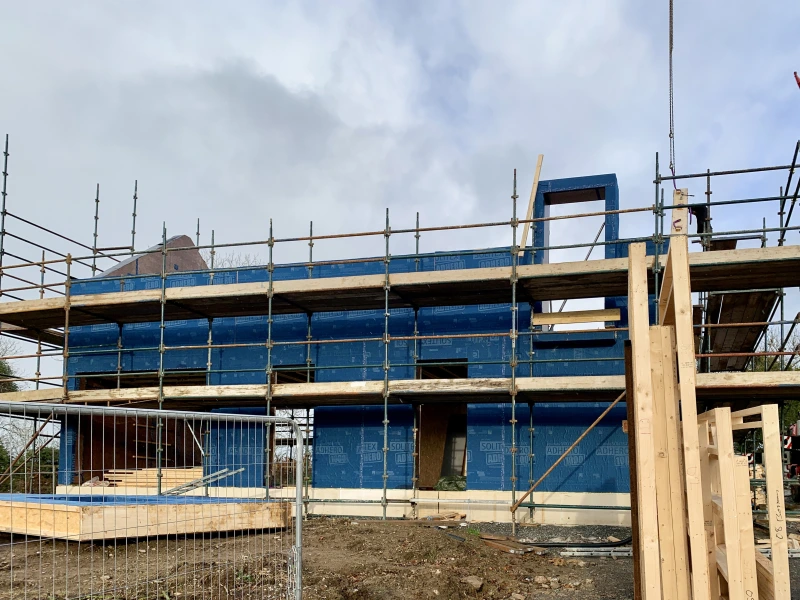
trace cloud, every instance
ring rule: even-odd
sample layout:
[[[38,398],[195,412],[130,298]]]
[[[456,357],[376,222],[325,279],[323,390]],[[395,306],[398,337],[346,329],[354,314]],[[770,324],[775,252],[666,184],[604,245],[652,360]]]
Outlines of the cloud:
[[[20,2],[7,8],[0,32],[9,51],[0,100],[0,118],[12,136],[10,210],[35,208],[43,220],[84,241],[91,240],[94,183],[101,182],[100,243],[113,246],[128,238],[132,180],[140,181],[139,236],[144,247],[159,238],[162,220],[172,233],[192,233],[199,216],[205,242],[212,226],[219,240],[264,239],[272,217],[278,235],[300,235],[312,218],[318,233],[383,228],[385,207],[389,207],[394,228],[411,225],[418,210],[424,225],[509,218],[512,169],[518,168],[521,203],[527,199],[537,153],[545,153],[545,179],[613,171],[619,175],[622,207],[651,204],[654,152],[660,151],[663,171],[667,162],[666,5],[655,10],[633,2],[509,3],[499,6],[468,2],[390,4],[354,1],[339,3],[239,3],[232,8],[212,3],[52,4],[47,11]],[[712,5],[678,6],[676,14],[676,108],[679,169],[692,171],[788,161],[798,130],[797,92],[789,78],[800,59],[790,26],[800,7],[768,8],[734,2],[722,10]],[[473,232],[469,235],[426,235],[427,249],[508,243],[508,232]],[[382,239],[318,246],[321,256],[381,252]],[[588,241],[595,229],[556,225],[553,232],[567,241]],[[651,217],[622,217],[622,233],[636,236],[651,227]],[[714,198],[748,192],[721,182]],[[753,177],[753,189],[775,184],[777,177]],[[286,259],[299,258],[304,248],[286,249]],[[411,239],[398,241],[398,249],[410,249]]]

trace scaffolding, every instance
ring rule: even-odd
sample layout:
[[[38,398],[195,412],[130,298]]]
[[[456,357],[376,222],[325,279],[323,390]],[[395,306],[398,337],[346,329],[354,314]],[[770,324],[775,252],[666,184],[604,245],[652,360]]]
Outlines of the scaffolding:
[[[95,186],[93,239],[90,246],[8,210],[9,136],[5,136],[0,222],[0,314],[0,335],[35,346],[35,351],[7,355],[2,360],[35,360],[35,376],[3,377],[7,399],[93,403],[166,408],[200,406],[210,398],[264,406],[268,415],[277,410],[305,411],[305,441],[312,439],[312,408],[327,404],[378,404],[383,406],[383,484],[380,502],[384,519],[390,502],[405,502],[417,507],[420,404],[463,398],[462,402],[509,402],[511,407],[511,505],[517,498],[517,406],[521,401],[529,407],[528,482],[533,484],[534,407],[540,402],[589,399],[610,401],[625,389],[624,376],[534,377],[534,365],[562,360],[535,357],[533,337],[564,333],[554,325],[570,321],[569,311],[546,314],[527,328],[519,329],[519,304],[626,295],[628,261],[621,259],[588,260],[593,248],[649,241],[656,249],[649,266],[653,289],[658,289],[670,227],[664,223],[672,209],[689,208],[698,220],[698,233],[687,233],[703,250],[689,255],[693,290],[699,293],[700,309],[695,321],[699,399],[708,405],[737,394],[749,401],[786,398],[800,390],[800,379],[791,369],[800,347],[792,344],[799,317],[787,318],[786,289],[800,285],[800,246],[787,244],[787,235],[800,229],[790,221],[800,192],[800,177],[793,187],[800,140],[788,165],[662,176],[656,154],[653,205],[566,215],[518,218],[516,170],[512,181],[511,219],[491,222],[421,227],[418,212],[414,228],[392,228],[388,208],[382,230],[316,235],[311,222],[307,236],[276,238],[271,220],[267,239],[218,243],[200,244],[199,219],[194,246],[169,247],[165,222],[158,247],[136,250],[138,181],[134,183],[130,246],[99,247],[100,185]],[[483,337],[509,340],[509,360],[483,360],[469,364],[507,365],[510,377],[436,380],[400,380],[390,377],[391,368],[408,367],[419,373],[419,343],[434,340]],[[448,271],[422,271],[421,263],[425,258],[473,255],[486,251],[420,252],[422,234],[506,229],[510,241],[504,266]],[[243,267],[214,264],[219,252],[246,248],[267,248],[266,282],[186,287],[169,287],[169,254],[197,249],[209,257],[208,269],[180,271],[182,275],[208,274],[209,283]],[[527,245],[527,232],[560,220],[652,214],[654,227],[651,236],[602,240],[565,244]],[[420,334],[418,319],[420,307],[477,304],[508,304],[512,322],[509,332],[442,334]],[[70,357],[109,354],[108,348],[70,348],[71,327],[111,322],[118,326],[116,389],[77,390],[76,380],[108,375],[69,374]],[[351,365],[314,365],[311,350],[327,343],[378,342],[383,348],[381,363],[356,365],[383,370],[382,379],[357,387],[312,380],[312,375],[325,369],[355,368]],[[399,501],[388,498],[389,406],[398,401],[414,406],[412,437],[412,499]],[[312,315],[321,311],[383,309],[383,335],[330,339],[314,338]],[[265,349],[262,385],[211,385],[213,375],[238,371],[213,367],[212,351],[227,348]],[[712,201],[712,178],[785,171],[788,179],[778,195]],[[261,342],[218,343],[213,337],[213,321],[228,316],[263,315],[266,298],[267,339]],[[165,354],[185,350],[207,351],[204,386],[165,386]],[[778,225],[712,231],[710,211],[764,204],[777,206]],[[324,241],[384,237],[382,257],[315,260],[314,245]],[[104,276],[102,266],[149,255],[160,256],[159,289],[127,291],[125,283],[154,273]],[[306,280],[275,280],[274,248],[295,243],[308,244],[308,261],[279,265],[306,268]],[[179,319],[207,320],[206,344],[166,344],[165,323]],[[130,348],[123,346],[123,325],[140,322],[159,323],[159,345]],[[705,203],[664,201],[664,188],[671,183],[705,178]],[[584,262],[528,265],[519,259],[524,252],[588,249]],[[304,340],[274,340],[274,316],[293,313],[307,315]],[[321,266],[382,263],[382,274],[353,277],[315,277]],[[761,318],[730,319],[735,312],[712,314],[722,298],[735,308],[737,295],[764,298],[750,313]],[[158,351],[157,371],[123,370],[123,353],[131,351]],[[95,281],[122,280],[120,291],[84,296],[72,293],[73,282],[90,277]],[[11,220],[72,246],[74,253],[56,250],[8,228]],[[273,365],[273,350],[281,345],[305,347],[305,365]],[[413,335],[390,334],[392,309],[413,309]],[[623,333],[628,328],[608,325],[620,319],[602,311],[584,311],[592,314],[573,316],[575,323],[602,322],[608,332]],[[390,349],[394,342],[412,343],[411,362],[391,362]],[[413,254],[391,254],[392,242],[403,236],[413,236]],[[7,247],[9,241],[41,253],[41,260],[29,260]],[[157,387],[129,387],[123,383],[149,374],[157,377]],[[64,364],[59,375],[42,375],[42,360],[59,360]],[[392,260],[413,260],[412,273],[391,272]],[[730,374],[718,369],[723,358],[745,365]],[[619,357],[562,359],[570,363],[605,360],[625,363],[621,352]],[[304,381],[278,382],[288,372],[304,372]],[[735,249],[737,241],[760,241],[760,247]],[[530,502],[519,505],[530,510],[549,506]],[[310,498],[307,479],[305,505],[326,500]],[[530,202],[535,198],[541,162],[538,166]],[[266,464],[275,460],[267,443]],[[34,390],[16,391],[20,385],[34,386]]]

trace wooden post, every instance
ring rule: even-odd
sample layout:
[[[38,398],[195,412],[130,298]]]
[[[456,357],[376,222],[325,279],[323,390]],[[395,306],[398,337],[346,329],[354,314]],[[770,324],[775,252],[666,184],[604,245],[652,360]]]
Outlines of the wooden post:
[[[709,582],[710,590],[709,598],[716,599],[720,597],[719,580],[716,565],[716,530],[714,526],[714,518],[711,499],[711,473],[709,445],[710,428],[708,421],[702,421],[698,424],[699,454],[702,480],[704,484],[702,489],[703,511],[706,539],[707,553],[704,558],[707,562],[710,578]]]
[[[742,576],[741,557],[742,549],[739,542],[739,530],[734,473],[735,473],[730,408],[718,408],[713,410],[716,427],[716,443],[718,470],[718,489],[712,489],[712,508],[722,515],[722,529],[724,533],[726,574],[729,600],[743,600],[753,597],[745,595],[744,583]],[[715,503],[715,492],[721,501],[721,507]]]
[[[741,570],[745,599],[758,598],[758,592],[753,524],[749,470],[746,456],[736,455],[734,459],[734,484],[736,495],[736,508],[738,520]]]
[[[667,470],[669,478],[669,500],[671,507],[673,550],[675,561],[675,574],[677,589],[677,598],[688,600],[691,596],[691,585],[689,571],[689,557],[686,527],[686,503],[685,498],[684,467],[682,457],[682,434],[679,416],[679,403],[674,327],[665,326],[660,327],[663,375],[663,404],[664,426],[666,434]]]
[[[625,378],[626,390],[627,428],[630,486],[631,527],[632,543],[632,552],[634,559],[634,600],[642,600],[641,577],[639,529],[638,516],[638,504],[636,466],[636,423],[632,398],[634,397],[633,384],[632,348],[630,341],[626,340],[624,344]]]
[[[670,449],[668,445],[666,406],[666,387],[672,383],[666,377],[671,374],[670,345],[665,355],[663,344],[670,344],[667,328],[653,325],[650,329],[651,348],[650,352],[653,395],[653,441],[655,453],[656,486],[658,521],[658,537],[661,556],[661,580],[663,597],[688,600],[687,596],[679,595],[678,589],[672,503],[671,486],[679,486],[678,482],[672,482],[670,477],[669,460]],[[679,517],[682,524],[683,519]]]
[[[786,528],[783,482],[782,443],[777,404],[762,406],[762,423],[764,451],[763,456],[766,477],[767,509],[770,526],[770,536],[772,551],[772,558],[774,589],[774,598],[787,598],[791,595],[789,574],[787,534]]]
[[[529,221],[533,218],[535,199],[538,191],[538,187],[543,160],[543,156],[541,153],[538,157],[531,193],[525,219]],[[531,227],[531,223],[528,222],[524,223],[522,235],[520,242],[521,257],[524,257],[525,249],[527,242],[528,233]]]
[[[689,268],[687,228],[688,220],[684,209],[677,209],[673,214],[672,236],[659,299],[660,323],[665,325],[674,323],[678,373],[678,387],[681,404],[684,467],[685,471],[687,519],[691,565],[693,599],[698,600],[710,597],[711,593],[707,558],[706,533],[704,520],[697,420],[696,379],[696,368]],[[676,202],[681,203],[682,195],[688,195],[686,190],[679,190],[676,194]]]
[[[659,545],[654,442],[653,437],[653,388],[651,376],[649,315],[649,302],[645,245],[640,242],[629,246],[629,274],[628,309],[629,331],[633,354],[632,365],[634,395],[632,399],[634,405],[636,449],[637,489],[639,512],[639,531],[641,575],[643,597],[649,600],[661,598],[661,562]]]

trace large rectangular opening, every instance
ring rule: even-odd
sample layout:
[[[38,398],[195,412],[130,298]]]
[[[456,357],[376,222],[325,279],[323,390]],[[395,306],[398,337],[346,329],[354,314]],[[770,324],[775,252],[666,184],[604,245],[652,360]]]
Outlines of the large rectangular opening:
[[[315,370],[313,365],[309,367],[299,365],[282,365],[274,368],[272,375],[272,383],[276,384],[293,383],[311,383],[315,382]]]
[[[159,378],[157,372],[133,373],[123,371],[119,375],[115,373],[83,373],[78,376],[78,389],[83,390],[94,390],[124,388],[159,387]],[[206,385],[207,373],[205,369],[181,369],[173,372],[168,370],[164,372],[163,382],[164,386],[199,386]]]
[[[438,489],[443,491],[465,489],[467,461],[466,445],[467,437],[467,423],[466,404],[432,404],[419,407],[418,458],[418,489],[429,490]]]
[[[468,377],[468,359],[447,359],[417,360],[416,379],[459,379]]]

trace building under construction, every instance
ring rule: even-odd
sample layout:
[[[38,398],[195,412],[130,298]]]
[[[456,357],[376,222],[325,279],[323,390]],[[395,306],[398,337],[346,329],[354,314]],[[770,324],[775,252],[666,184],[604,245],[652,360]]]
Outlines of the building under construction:
[[[625,403],[606,409],[626,388],[625,344],[628,338],[628,245],[646,242],[651,325],[660,319],[655,304],[670,244],[672,210],[687,208],[692,216],[689,253],[699,411],[719,405],[741,408],[799,397],[800,373],[794,370],[796,289],[800,282],[800,248],[792,218],[800,187],[795,171],[797,147],[789,164],[772,167],[663,176],[656,161],[653,204],[632,207],[613,174],[540,181],[540,160],[530,197],[520,201],[514,180],[508,219],[499,222],[429,227],[393,228],[389,219],[376,231],[283,238],[276,231],[247,247],[260,247],[269,257],[261,266],[219,266],[214,256],[245,243],[203,245],[187,236],[167,237],[145,250],[130,246],[107,248],[85,245],[17,213],[7,196],[5,163],[0,237],[2,334],[16,339],[26,350],[5,360],[36,361],[35,376],[8,378],[21,389],[1,395],[6,400],[254,415],[288,414],[302,423],[303,457],[295,453],[296,433],[276,425],[226,430],[224,435],[175,427],[130,429],[126,423],[94,425],[90,417],[60,417],[58,488],[62,492],[163,494],[169,478],[187,469],[201,477],[226,469],[233,474],[203,485],[225,487],[227,494],[277,493],[276,456],[306,463],[304,509],[307,513],[402,517],[456,509],[476,520],[508,520],[562,523],[627,523],[631,504]],[[420,239],[429,233],[470,228],[478,241],[489,227],[507,230],[507,246],[436,252],[420,252]],[[775,171],[782,182],[753,199],[711,196],[715,179]],[[384,240],[381,256],[326,260],[313,253],[315,241],[368,236]],[[582,243],[554,244],[549,227],[555,220],[603,219],[597,238]],[[601,421],[514,512],[508,510],[601,414]],[[308,261],[291,264],[273,262],[274,247],[298,241],[309,245]],[[23,226],[71,243],[74,251],[60,254],[18,232]],[[620,220],[635,214],[649,215],[653,226],[632,238],[620,237]],[[550,263],[550,251],[584,248],[587,261]],[[417,251],[403,255],[392,252],[395,239],[413,237]],[[602,299],[602,308],[570,311],[569,300]],[[125,470],[127,479],[102,467],[110,453]],[[777,222],[753,228],[755,210]],[[50,374],[42,367],[60,359],[63,371]],[[183,453],[188,440],[203,451]],[[106,437],[113,426],[119,428],[111,446]],[[693,198],[672,191],[687,186]],[[86,489],[90,480],[109,484]]]

